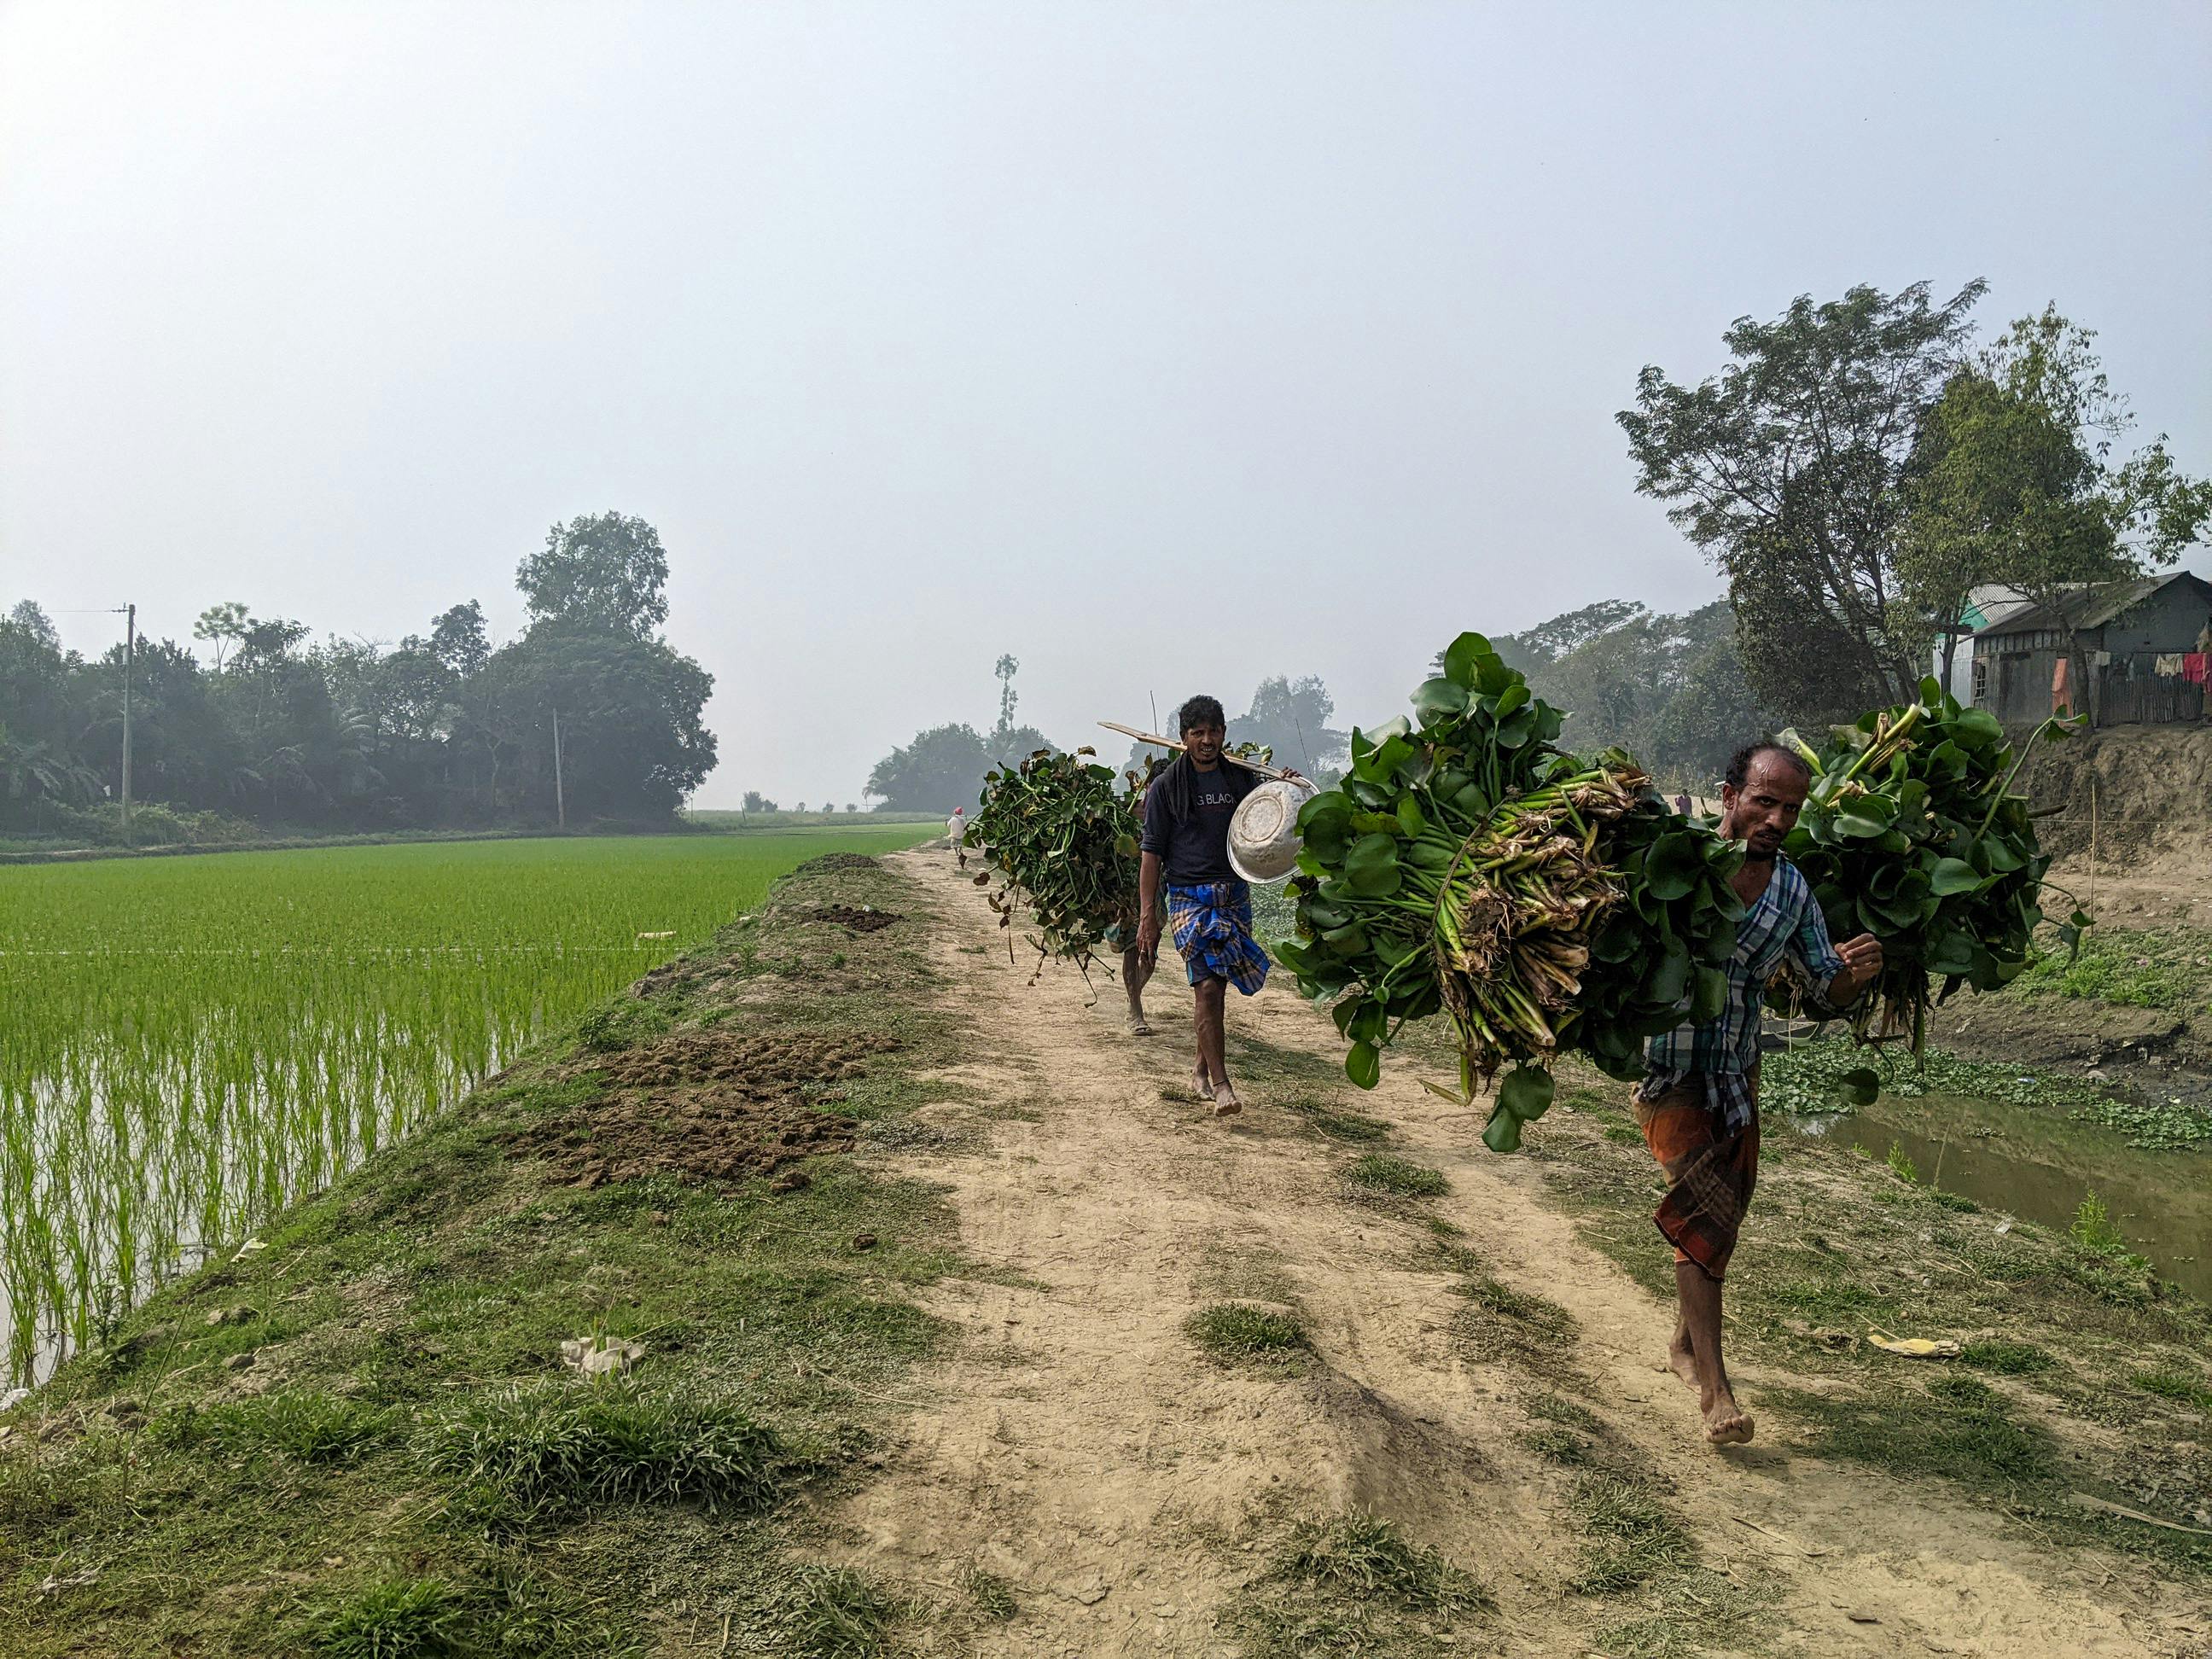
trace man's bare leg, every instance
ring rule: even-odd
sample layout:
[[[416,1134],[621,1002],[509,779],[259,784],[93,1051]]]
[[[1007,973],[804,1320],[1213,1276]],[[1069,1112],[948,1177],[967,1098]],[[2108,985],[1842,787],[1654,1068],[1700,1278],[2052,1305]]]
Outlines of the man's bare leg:
[[[1678,1310],[1678,1323],[1668,1349],[1666,1368],[1679,1376],[1686,1387],[1695,1392],[1699,1387],[1693,1347],[1686,1317]]]
[[[1680,1318],[1677,1343],[1686,1343],[1693,1364],[1706,1439],[1715,1444],[1741,1443],[1753,1438],[1753,1421],[1735,1402],[1723,1360],[1721,1328],[1722,1283],[1709,1277],[1695,1262],[1685,1261],[1675,1264]]]
[[[1128,1030],[1133,1036],[1152,1036],[1152,1030],[1146,1019],[1142,1003],[1142,993],[1151,976],[1152,969],[1144,964],[1140,953],[1133,945],[1122,952],[1122,977],[1128,1004]]]
[[[1242,1110],[1242,1103],[1230,1082],[1225,1064],[1224,1009],[1227,982],[1218,978],[1206,978],[1195,987],[1195,1023],[1200,1072],[1211,1075],[1211,1093],[1216,1116],[1231,1115]]]

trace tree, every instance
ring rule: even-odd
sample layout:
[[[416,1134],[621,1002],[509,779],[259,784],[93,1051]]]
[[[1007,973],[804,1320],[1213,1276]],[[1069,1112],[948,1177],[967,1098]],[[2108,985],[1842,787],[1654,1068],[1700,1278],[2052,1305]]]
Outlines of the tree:
[[[58,632],[43,608],[33,600],[24,599],[13,605],[6,620],[46,650],[58,654],[61,649]]]
[[[9,801],[50,799],[67,803],[92,798],[101,787],[97,774],[58,752],[44,742],[21,740],[12,737],[4,725],[0,725],[0,783]]]
[[[948,813],[956,806],[974,805],[979,798],[983,775],[995,763],[981,737],[965,724],[949,724],[919,732],[908,746],[896,748],[875,765],[866,787],[866,793],[880,798],[890,810]]]
[[[1907,518],[1905,478],[1922,420],[1964,359],[1970,312],[1987,286],[1978,279],[1938,306],[1923,282],[1889,297],[1863,284],[1820,307],[1801,295],[1771,324],[1740,317],[1723,336],[1734,360],[1718,376],[1685,387],[1648,364],[1638,377],[1636,406],[1618,415],[1638,468],[1638,491],[1670,503],[1668,516],[1728,574],[1745,672],[1764,702],[1796,718],[1813,719],[1907,696],[1919,678],[1914,647],[1925,629],[1904,603],[1896,564]]]
[[[774,811],[777,810],[776,804],[769,799],[757,790],[747,790],[742,799],[741,811],[749,813]]]
[[[549,530],[545,548],[521,561],[516,577],[532,623],[554,622],[567,629],[611,632],[642,639],[648,636],[667,620],[668,606],[665,593],[669,566],[656,530],[644,520],[611,512],[578,518]]]
[[[1330,726],[1335,704],[1319,676],[1304,676],[1295,680],[1279,674],[1263,680],[1255,690],[1248,711],[1228,724],[1230,743],[1255,742],[1273,749],[1278,764],[1294,766],[1319,779],[1348,762],[1349,733]]]
[[[1970,368],[1954,375],[1923,427],[1909,491],[1911,515],[1899,566],[1907,592],[1944,635],[1944,679],[1948,681],[1959,617],[1968,592],[1978,585],[1999,586],[2036,605],[2066,640],[2074,686],[2084,687],[2087,666],[2063,600],[2082,584],[2116,581],[2172,565],[2212,517],[2212,484],[2187,478],[2174,467],[2163,434],[2122,463],[2113,461],[2112,446],[2134,423],[2124,399],[2112,392],[2090,344],[2094,336],[2048,307],[2039,315],[2021,319]]]
[[[713,767],[716,744],[701,720],[713,680],[697,663],[639,630],[658,614],[658,579],[647,571],[626,627],[592,598],[607,586],[578,577],[567,605],[539,614],[523,639],[494,653],[477,602],[464,602],[396,647],[334,636],[313,645],[302,622],[252,617],[234,601],[204,611],[193,636],[216,647],[216,671],[172,641],[140,639],[131,678],[135,794],[145,801],[329,829],[546,822],[555,817],[552,718],[560,715],[563,779],[571,813],[629,823],[665,817]],[[95,835],[96,824],[65,817],[90,780],[112,779],[120,763],[125,665],[119,643],[90,661],[62,651],[37,606],[27,603],[0,617],[0,823]]]
[[[1583,753],[1615,744],[1632,750],[1661,783],[1707,792],[1735,748],[1768,726],[1746,679],[1737,651],[1737,627],[1731,606],[1721,600],[1682,615],[1655,615],[1639,604],[1613,600],[1553,619],[1521,637],[1577,641],[1568,651],[1526,670],[1533,691],[1569,713],[1564,740]],[[1612,626],[1591,632],[1592,617],[1617,617]]]
[[[1650,614],[1646,606],[1637,601],[1611,599],[1599,601],[1552,618],[1522,633],[1500,636],[1492,641],[1509,666],[1528,672],[1531,668],[1558,660],[1586,644]],[[1439,673],[1443,667],[1443,653],[1438,653],[1436,662]]]
[[[228,649],[243,641],[247,626],[247,607],[243,602],[222,602],[208,607],[200,613],[192,629],[195,640],[215,646],[214,672],[221,673]]]
[[[491,651],[482,605],[473,599],[452,607],[434,619],[428,643],[428,652],[454,674],[465,677],[477,672],[489,659]]]
[[[1018,660],[1008,653],[1001,655],[994,666],[994,676],[1001,684],[999,718],[994,731],[994,734],[1005,734],[1013,729],[1012,718],[1018,700],[1012,682],[1019,666]]]

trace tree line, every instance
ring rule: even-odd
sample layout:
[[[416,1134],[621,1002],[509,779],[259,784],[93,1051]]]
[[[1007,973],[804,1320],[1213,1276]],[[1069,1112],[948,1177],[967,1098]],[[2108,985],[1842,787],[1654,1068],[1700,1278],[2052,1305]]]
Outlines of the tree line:
[[[716,739],[701,721],[714,677],[665,642],[667,556],[651,524],[610,511],[557,526],[516,570],[528,620],[520,637],[495,644],[477,600],[457,604],[394,645],[331,636],[315,643],[303,622],[253,616],[242,602],[219,602],[201,613],[191,633],[209,659],[170,637],[142,639],[128,665],[133,798],[152,814],[199,814],[322,832],[550,824],[564,811],[569,825],[665,821],[714,766]],[[0,826],[18,833],[108,838],[118,825],[126,665],[122,641],[92,659],[65,650],[40,607],[25,599],[0,620]]]
[[[989,770],[1017,765],[1039,750],[1058,747],[1042,732],[1015,720],[1017,659],[1004,654],[995,665],[1001,689],[998,721],[986,732],[961,722],[927,728],[881,759],[871,773],[866,792],[890,810],[950,812],[956,805],[975,806]],[[1231,744],[1256,743],[1273,748],[1278,760],[1324,780],[1336,776],[1348,759],[1348,733],[1331,727],[1334,704],[1320,678],[1275,676],[1261,682],[1244,714],[1231,715],[1227,729]],[[1164,754],[1154,746],[1132,744],[1123,765],[1141,771],[1146,757]],[[1097,741],[1087,735],[1076,746]]]
[[[1987,284],[1976,280],[1939,303],[1923,282],[1888,295],[1863,284],[1823,305],[1802,295],[1771,323],[1741,317],[1723,335],[1731,357],[1720,374],[1689,386],[1649,365],[1638,375],[1633,407],[1620,413],[1641,492],[1668,503],[1668,516],[1727,575],[1741,669],[1759,704],[1799,724],[1853,718],[1869,706],[1907,698],[1938,650],[1954,650],[1967,595],[1990,585],[2048,606],[2078,584],[2114,581],[2173,565],[2212,517],[2212,484],[2184,475],[2160,437],[2128,454],[2118,447],[2134,422],[2125,399],[2112,390],[2091,345],[2094,336],[2049,307],[1978,345],[1971,314]]]

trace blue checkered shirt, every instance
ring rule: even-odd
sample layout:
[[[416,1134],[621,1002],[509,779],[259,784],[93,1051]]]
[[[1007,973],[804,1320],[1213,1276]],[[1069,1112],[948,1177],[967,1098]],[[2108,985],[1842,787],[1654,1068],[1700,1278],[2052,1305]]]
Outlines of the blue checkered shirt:
[[[1695,1075],[1701,1079],[1708,1103],[1735,1133],[1748,1127],[1756,1110],[1752,1081],[1758,1066],[1761,1008],[1766,988],[1787,958],[1804,975],[1816,994],[1824,992],[1844,965],[1832,944],[1820,908],[1802,875],[1787,859],[1778,856],[1769,884],[1740,921],[1735,953],[1725,970],[1729,985],[1728,1002],[1719,1018],[1707,1024],[1686,1023],[1648,1041],[1642,1097],[1651,1101]]]

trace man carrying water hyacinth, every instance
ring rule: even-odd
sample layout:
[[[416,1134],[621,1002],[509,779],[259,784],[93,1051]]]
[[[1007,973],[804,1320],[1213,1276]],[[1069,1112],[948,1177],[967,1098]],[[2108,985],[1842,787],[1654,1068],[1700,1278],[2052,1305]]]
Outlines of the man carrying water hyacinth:
[[[1752,1439],[1753,1423],[1735,1401],[1722,1356],[1722,1285],[1755,1182],[1759,1139],[1757,1095],[1760,1010],[1768,982],[1788,963],[1802,975],[1818,1002],[1840,1011],[1879,977],[1882,947],[1870,933],[1832,947],[1820,909],[1804,878],[1779,850],[1804,804],[1812,775],[1796,753],[1770,740],[1748,744],[1731,759],[1722,789],[1718,834],[1744,842],[1748,855],[1731,883],[1746,908],[1727,973],[1729,995],[1722,1013],[1711,1022],[1686,1024],[1648,1042],[1645,1077],[1634,1096],[1638,1121],[1669,1184],[1655,1216],[1660,1232],[1674,1245],[1680,1310],[1668,1365],[1699,1395],[1705,1437],[1717,1445]]]
[[[1199,1100],[1212,1101],[1216,1115],[1232,1115],[1243,1107],[1227,1074],[1224,1054],[1225,996],[1231,984],[1249,997],[1263,988],[1271,963],[1254,936],[1249,889],[1228,862],[1228,834],[1236,808],[1261,780],[1225,751],[1225,714],[1218,700],[1201,694],[1183,703],[1176,719],[1183,752],[1153,780],[1146,793],[1141,848],[1137,957],[1146,974],[1156,961],[1161,936],[1159,899],[1164,881],[1167,914],[1194,992],[1196,1057],[1192,1085]]]

